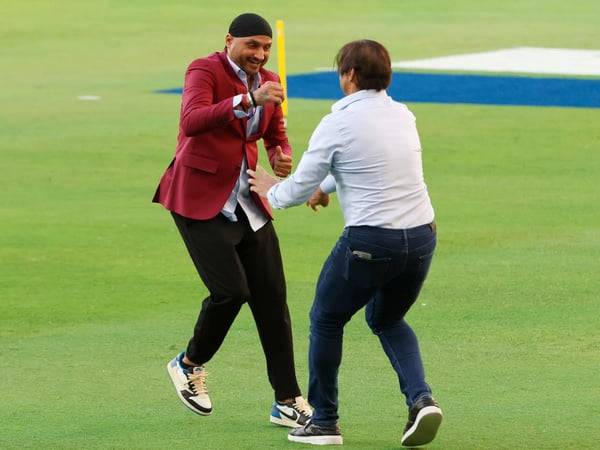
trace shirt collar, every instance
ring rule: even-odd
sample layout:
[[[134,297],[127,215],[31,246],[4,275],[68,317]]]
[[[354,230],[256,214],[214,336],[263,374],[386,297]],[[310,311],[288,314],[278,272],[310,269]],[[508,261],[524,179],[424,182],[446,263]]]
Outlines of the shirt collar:
[[[229,56],[230,55],[226,54],[228,62],[238,77],[247,87],[248,81],[248,77],[245,71],[238,66]],[[260,79],[261,81],[260,73],[258,73],[254,80],[254,85],[251,90],[253,90],[260,86]]]
[[[333,104],[331,108],[333,112],[339,111],[346,108],[351,104],[355,102],[370,98],[382,98],[387,97],[387,92],[384,90],[379,91],[375,90],[361,90],[346,96]]]

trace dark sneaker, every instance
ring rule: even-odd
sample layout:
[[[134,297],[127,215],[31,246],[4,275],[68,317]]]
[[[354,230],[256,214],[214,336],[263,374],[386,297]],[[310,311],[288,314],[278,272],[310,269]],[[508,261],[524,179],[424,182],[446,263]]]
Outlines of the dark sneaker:
[[[187,369],[183,367],[181,363],[184,353],[181,353],[167,364],[167,369],[175,387],[178,396],[184,405],[196,413],[202,415],[210,415],[212,411],[212,406],[206,385],[206,372],[203,366]]]
[[[298,396],[294,400],[285,403],[275,402],[272,407],[270,418],[270,422],[281,426],[285,426],[294,428],[304,426],[312,416],[312,410],[310,406],[302,396]]]
[[[315,425],[310,422],[307,425],[290,431],[288,435],[288,440],[301,443],[319,445],[339,445],[343,444],[343,439],[338,425],[327,427]]]
[[[442,420],[442,412],[435,400],[428,394],[417,399],[409,411],[409,419],[406,425],[404,433],[401,440],[401,445],[408,447],[417,447],[430,443],[435,437]]]

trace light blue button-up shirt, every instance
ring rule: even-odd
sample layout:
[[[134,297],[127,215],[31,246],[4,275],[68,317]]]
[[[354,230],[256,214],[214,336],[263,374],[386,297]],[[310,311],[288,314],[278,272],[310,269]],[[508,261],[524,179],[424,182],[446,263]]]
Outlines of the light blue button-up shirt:
[[[294,174],[271,188],[268,193],[269,202],[275,208],[285,208],[305,202],[320,184],[323,191],[328,192],[337,191],[347,227],[363,225],[396,229],[410,228],[432,222],[434,214],[423,175],[421,146],[417,130],[415,117],[405,105],[394,101],[385,91],[361,90],[345,97],[332,105],[332,112],[323,118],[315,130]]]
[[[266,224],[268,220],[264,213],[259,208],[252,199],[250,195],[247,171],[247,162],[244,154],[241,166],[239,178],[221,212],[225,217],[234,222],[238,220],[235,211],[238,202],[248,218],[251,228],[256,231]],[[242,100],[242,94],[233,97],[232,107],[234,108],[234,115],[238,118],[248,117],[246,132],[247,136],[257,132],[260,122],[260,117],[262,113],[262,106],[252,107],[246,112],[236,109]],[[234,71],[248,89],[248,79],[247,75],[232,59],[227,56],[229,63]],[[251,89],[253,91],[260,86],[260,74],[257,74]]]

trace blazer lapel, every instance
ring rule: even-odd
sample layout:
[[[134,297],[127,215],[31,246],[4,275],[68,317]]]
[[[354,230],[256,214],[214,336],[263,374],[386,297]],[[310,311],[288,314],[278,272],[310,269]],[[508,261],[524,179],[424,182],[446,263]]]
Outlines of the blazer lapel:
[[[236,91],[241,90],[242,92],[246,92],[246,87],[237,75],[231,66],[225,52],[218,52],[219,59],[220,59],[225,71],[228,75],[231,81],[236,87]]]

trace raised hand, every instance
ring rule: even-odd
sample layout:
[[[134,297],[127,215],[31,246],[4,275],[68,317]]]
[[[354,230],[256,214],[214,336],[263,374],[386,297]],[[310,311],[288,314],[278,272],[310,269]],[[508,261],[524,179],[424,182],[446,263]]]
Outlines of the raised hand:
[[[277,177],[284,178],[288,176],[291,172],[292,168],[292,157],[288,155],[284,154],[280,146],[277,146],[275,155],[273,159],[273,169],[274,173]]]
[[[265,104],[269,102],[272,102],[276,104],[281,104],[284,99],[284,92],[283,88],[280,83],[272,81],[267,81],[257,89],[252,92],[252,93],[256,106]]]

